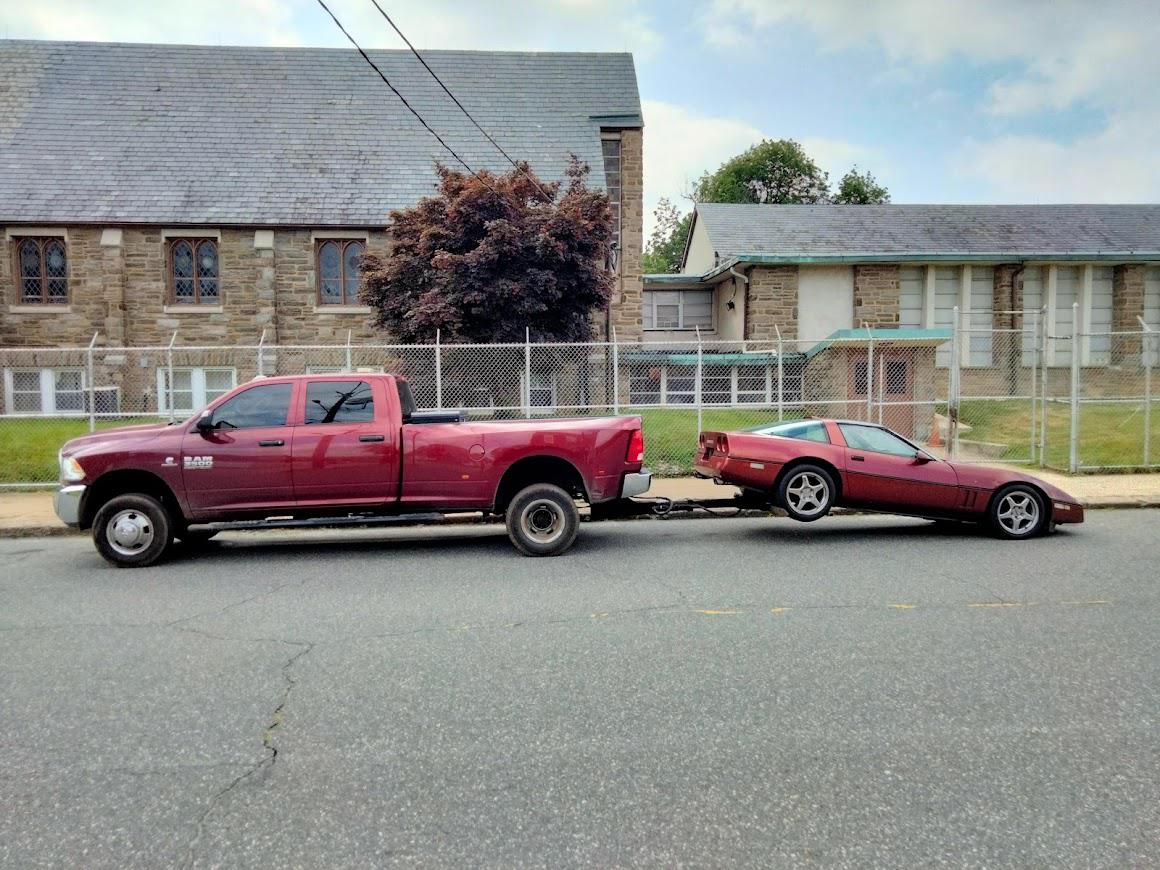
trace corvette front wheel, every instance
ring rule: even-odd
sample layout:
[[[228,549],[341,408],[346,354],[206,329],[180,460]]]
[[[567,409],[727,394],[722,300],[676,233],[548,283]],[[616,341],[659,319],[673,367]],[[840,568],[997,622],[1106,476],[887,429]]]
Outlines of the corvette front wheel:
[[[1049,523],[1047,511],[1044,501],[1037,491],[1030,487],[1022,484],[1015,484],[1001,491],[994,499],[989,509],[989,520],[994,531],[1001,537],[1009,539],[1024,539],[1033,537],[1041,533]]]
[[[801,465],[794,468],[781,479],[777,493],[777,503],[786,510],[791,518],[804,522],[809,522],[819,519],[827,514],[832,506],[835,496],[835,484],[829,473],[821,467],[810,465]]]

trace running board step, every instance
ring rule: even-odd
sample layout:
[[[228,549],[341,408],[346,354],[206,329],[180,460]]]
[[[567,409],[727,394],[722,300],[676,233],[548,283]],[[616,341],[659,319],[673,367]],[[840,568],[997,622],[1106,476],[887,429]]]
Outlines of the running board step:
[[[321,517],[298,519],[273,517],[261,520],[253,520],[209,523],[204,526],[216,531],[332,527],[429,524],[442,522],[447,518],[445,514],[430,512],[393,515],[376,515]]]

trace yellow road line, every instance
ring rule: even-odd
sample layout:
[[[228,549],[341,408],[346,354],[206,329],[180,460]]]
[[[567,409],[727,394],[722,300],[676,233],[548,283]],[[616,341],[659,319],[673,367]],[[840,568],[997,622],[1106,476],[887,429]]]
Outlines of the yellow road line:
[[[918,605],[908,604],[891,604],[887,607],[895,609],[915,609]]]
[[[791,609],[788,607],[775,607],[770,610],[771,613],[778,614],[786,612]]]
[[[734,615],[742,613],[744,612],[741,610],[725,610],[703,609],[699,609],[694,612],[706,615]]]
[[[1083,606],[1096,605],[1104,605],[1113,603],[1109,600],[1099,599],[1087,600],[1065,601],[1059,603],[1067,605]]]
[[[967,606],[974,608],[997,608],[1020,607],[1025,606],[1025,604],[1021,602],[984,602],[982,603],[971,603]]]

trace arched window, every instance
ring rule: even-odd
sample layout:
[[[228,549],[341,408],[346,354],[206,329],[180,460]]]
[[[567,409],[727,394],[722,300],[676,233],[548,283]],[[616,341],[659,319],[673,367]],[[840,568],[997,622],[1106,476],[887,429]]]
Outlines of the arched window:
[[[318,299],[320,305],[360,305],[358,294],[361,274],[360,260],[365,251],[365,243],[360,240],[338,239],[319,240],[316,257],[319,294]]]
[[[24,304],[68,304],[69,298],[67,253],[63,239],[54,237],[38,238],[20,238],[17,243],[17,262],[20,279],[21,296],[20,301]]]
[[[218,242],[214,239],[174,238],[168,241],[169,261],[168,277],[170,301],[175,304],[208,304],[215,305],[220,303]]]

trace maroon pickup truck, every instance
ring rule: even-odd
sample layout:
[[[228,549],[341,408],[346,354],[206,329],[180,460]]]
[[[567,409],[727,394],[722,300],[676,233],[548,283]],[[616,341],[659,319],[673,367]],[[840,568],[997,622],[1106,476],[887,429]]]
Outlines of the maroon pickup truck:
[[[221,530],[369,524],[406,520],[437,521],[446,513],[478,511],[503,516],[513,545],[525,555],[556,555],[571,547],[579,527],[578,501],[596,505],[646,492],[651,475],[642,469],[644,446],[640,417],[618,417],[465,422],[460,412],[416,411],[406,380],[388,374],[336,374],[262,378],[236,388],[184,423],[134,426],[102,431],[66,442],[60,453],[61,483],[55,502],[57,515],[70,526],[93,530],[94,545],[105,559],[118,566],[150,566],[163,556],[175,538],[190,542],[205,540]]]

